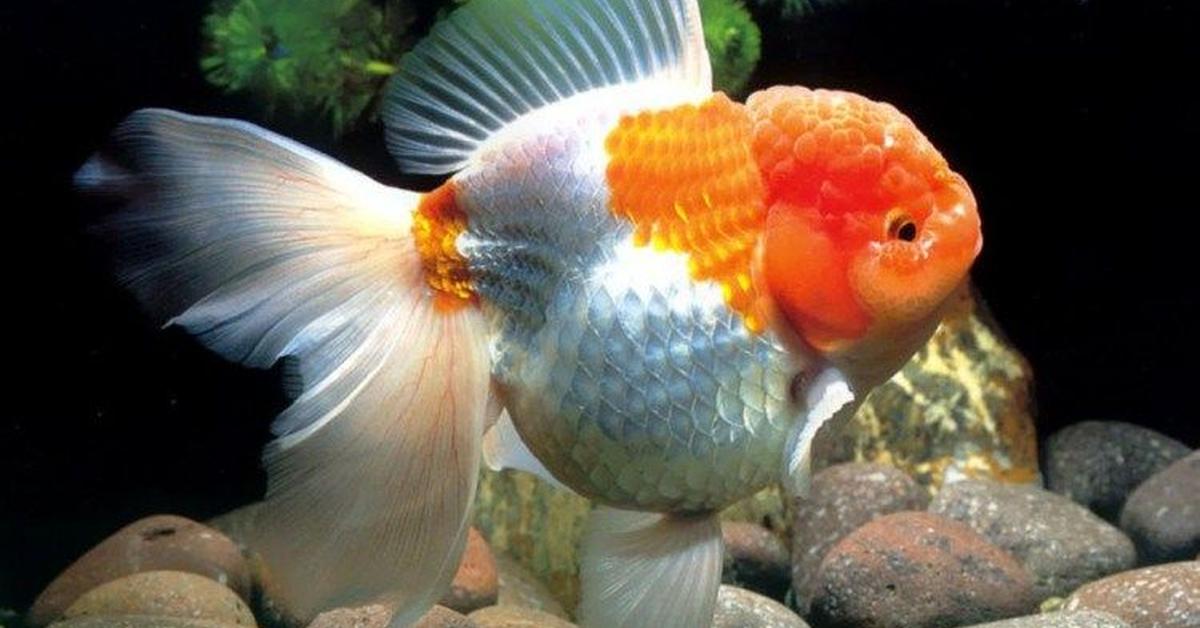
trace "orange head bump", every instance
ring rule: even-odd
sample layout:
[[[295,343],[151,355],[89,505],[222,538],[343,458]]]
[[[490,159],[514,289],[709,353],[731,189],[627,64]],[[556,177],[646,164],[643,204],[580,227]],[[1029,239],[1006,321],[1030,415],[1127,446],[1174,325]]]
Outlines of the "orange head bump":
[[[935,326],[945,302],[964,279],[982,244],[980,221],[972,191],[907,117],[891,106],[850,93],[777,86],[751,95],[747,103],[754,121],[753,149],[766,185],[768,213],[761,254],[761,274],[784,321],[810,345],[823,352],[856,360],[885,360],[893,353],[902,363]]]

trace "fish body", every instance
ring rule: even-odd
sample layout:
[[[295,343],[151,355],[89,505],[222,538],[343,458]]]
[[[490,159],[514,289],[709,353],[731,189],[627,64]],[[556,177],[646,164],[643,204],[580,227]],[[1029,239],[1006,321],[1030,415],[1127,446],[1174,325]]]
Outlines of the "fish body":
[[[694,278],[687,254],[641,240],[634,222],[614,211],[614,186],[608,175],[615,158],[606,148],[624,120],[659,109],[644,87],[585,95],[531,114],[526,127],[498,141],[449,183],[467,223],[457,241],[480,306],[488,315],[492,346],[492,374],[519,433],[549,470],[572,489],[612,506],[662,512],[707,510],[721,507],[779,478],[783,446],[804,408],[790,392],[792,380],[804,370],[805,356],[786,350],[772,332],[754,332],[724,298],[720,282]],[[749,160],[749,136],[737,138]],[[645,162],[652,155],[631,157]]]
[[[334,606],[386,601],[397,609],[392,625],[406,625],[422,615],[449,582],[462,550],[479,464],[528,470],[599,502],[583,542],[581,622],[596,626],[695,626],[710,623],[720,578],[721,538],[714,511],[775,481],[805,491],[810,445],[821,427],[849,416],[860,399],[923,344],[980,248],[979,221],[969,188],[907,118],[890,106],[849,93],[780,86],[754,94],[743,105],[713,91],[695,0],[474,0],[445,21],[401,63],[383,107],[390,149],[404,170],[452,175],[427,194],[384,187],[322,155],[252,125],[151,109],[134,113],[116,132],[113,147],[94,156],[75,177],[81,189],[116,197],[125,207],[106,223],[120,277],[162,322],[183,327],[220,355],[255,368],[292,358],[296,399],[272,425],[277,438],[267,449],[268,492],[243,540],[269,567],[269,592],[301,618]]]

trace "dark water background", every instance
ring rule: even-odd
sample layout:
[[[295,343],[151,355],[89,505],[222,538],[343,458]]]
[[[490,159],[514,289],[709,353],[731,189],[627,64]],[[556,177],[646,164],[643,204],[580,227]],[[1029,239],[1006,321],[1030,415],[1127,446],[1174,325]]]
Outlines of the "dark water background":
[[[1193,1],[883,0],[840,4],[799,23],[762,18],[765,54],[752,88],[781,82],[848,89],[890,102],[907,112],[971,183],[984,215],[986,246],[973,275],[998,320],[1036,369],[1040,434],[1086,418],[1124,420],[1148,426],[1196,446],[1200,443],[1200,415],[1195,407],[1200,283],[1197,279],[1200,106],[1187,96],[1200,78],[1200,7]],[[14,1],[0,5],[0,43],[5,77],[0,123],[3,319],[0,353],[4,372],[0,416],[0,606],[24,607],[54,573],[101,537],[141,515],[169,511],[202,519],[261,496],[265,482],[257,461],[270,418],[283,404],[271,374],[230,367],[178,334],[154,330],[105,273],[103,257],[82,234],[89,214],[69,190],[68,177],[122,117],[137,107],[156,106],[264,121],[251,102],[222,95],[206,84],[197,67],[205,0]],[[379,129],[368,126],[335,142],[320,125],[278,119],[268,125],[390,183],[431,184],[400,179],[386,154]]]

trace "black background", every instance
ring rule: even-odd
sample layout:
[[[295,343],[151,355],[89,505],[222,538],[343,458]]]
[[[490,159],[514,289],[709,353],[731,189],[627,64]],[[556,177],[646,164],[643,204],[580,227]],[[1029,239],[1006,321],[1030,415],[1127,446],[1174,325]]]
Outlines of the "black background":
[[[1040,433],[1085,419],[1117,419],[1146,425],[1197,446],[1200,437],[1195,401],[1198,299],[1196,273],[1200,109],[1190,96],[1200,75],[1196,2],[1135,1],[1103,2],[1044,0],[867,1],[823,6],[818,15],[796,24],[759,15],[766,44],[754,87],[783,83],[850,89],[893,103],[911,116],[972,185],[984,216],[986,244],[973,276],[999,322],[1036,368]],[[102,253],[83,235],[90,211],[72,196],[68,177],[123,116],[137,107],[158,106],[264,122],[252,102],[222,95],[206,84],[197,67],[205,0],[110,0],[103,2],[4,2],[0,14],[4,116],[0,117],[2,285],[0,436],[0,606],[23,607],[55,572],[105,534],[143,514],[169,511],[202,519],[260,496],[265,484],[257,462],[270,418],[283,404],[272,374],[229,367],[178,333],[155,330],[107,276]],[[430,182],[400,179],[385,152],[379,128],[368,126],[335,142],[319,125],[277,119],[266,124],[389,183],[429,186]]]

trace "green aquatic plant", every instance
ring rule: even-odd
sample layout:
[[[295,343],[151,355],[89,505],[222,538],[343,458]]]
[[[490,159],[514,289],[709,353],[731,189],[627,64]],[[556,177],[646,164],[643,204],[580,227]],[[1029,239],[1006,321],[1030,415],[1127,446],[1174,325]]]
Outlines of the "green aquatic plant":
[[[712,65],[714,88],[733,95],[739,94],[746,86],[760,58],[761,52],[761,32],[746,7],[738,0],[700,0],[700,9],[704,25],[704,34]]]
[[[229,93],[245,93],[263,106],[269,116],[281,110],[297,116],[321,115],[327,118],[335,134],[341,134],[363,118],[376,102],[388,77],[396,71],[396,59],[412,42],[407,36],[417,12],[404,0],[389,0],[381,7],[367,0],[216,0],[202,27],[207,48],[199,63],[209,82]],[[761,32],[740,0],[700,0],[705,37],[713,65],[714,87],[734,95],[744,89],[761,55]],[[438,17],[472,0],[445,0]]]
[[[399,54],[400,37],[414,17],[403,2],[391,2],[382,8],[364,0],[217,0],[203,24],[207,52],[199,62],[209,82],[231,93],[248,93],[271,114],[282,109],[301,116],[319,112],[328,118],[336,135],[342,133],[360,119],[377,96],[384,81],[395,71],[394,60]]]

